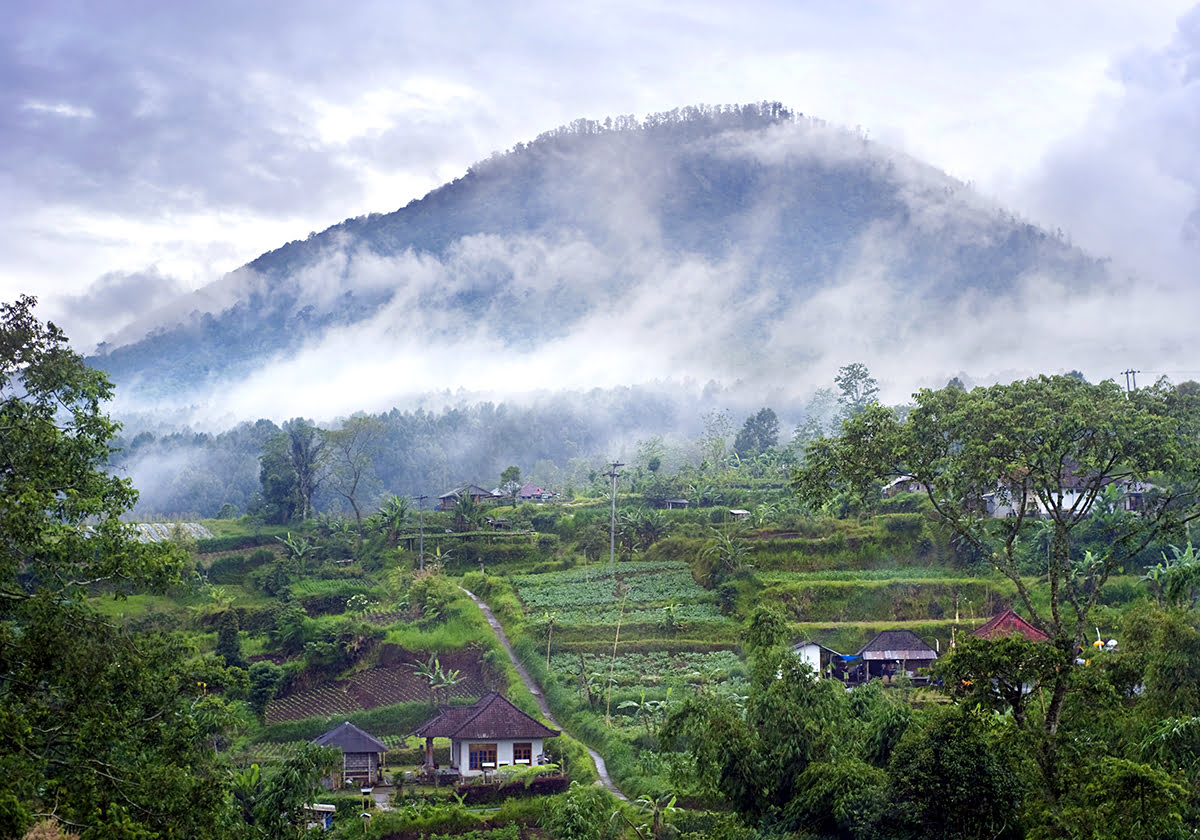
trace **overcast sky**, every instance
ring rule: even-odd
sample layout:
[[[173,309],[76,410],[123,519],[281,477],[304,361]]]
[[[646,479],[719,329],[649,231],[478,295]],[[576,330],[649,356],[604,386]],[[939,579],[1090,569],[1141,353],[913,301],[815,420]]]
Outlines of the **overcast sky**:
[[[575,118],[648,113],[690,104],[777,100],[805,114],[866,131],[871,138],[918,156],[1121,267],[1142,284],[1191,287],[1200,236],[1200,7],[1174,0],[1004,0],[905,0],[835,4],[797,0],[722,2],[394,2],[75,2],[6,0],[0,48],[0,301],[33,292],[83,349],[178,292],[198,287],[276,246],[355,215],[393,210],[462,173],[471,163]]]

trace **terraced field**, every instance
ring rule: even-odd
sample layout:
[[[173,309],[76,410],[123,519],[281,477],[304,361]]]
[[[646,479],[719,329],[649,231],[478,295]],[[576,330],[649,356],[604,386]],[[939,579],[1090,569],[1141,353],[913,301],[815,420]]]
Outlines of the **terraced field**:
[[[315,717],[329,717],[407,702],[431,702],[432,698],[428,682],[411,667],[418,660],[414,657],[411,661],[375,668],[344,680],[292,693],[272,700],[266,711],[267,724]],[[449,698],[476,698],[491,688],[486,680],[478,650],[442,654],[439,660],[444,670],[460,670],[461,681],[438,698],[443,701]]]

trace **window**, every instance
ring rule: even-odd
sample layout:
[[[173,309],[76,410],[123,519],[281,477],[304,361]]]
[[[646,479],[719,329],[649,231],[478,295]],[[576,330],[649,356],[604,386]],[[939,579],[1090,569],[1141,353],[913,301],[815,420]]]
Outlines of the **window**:
[[[497,761],[497,750],[495,744],[469,744],[469,769],[474,770],[495,769]]]
[[[513,758],[514,764],[532,764],[532,742],[526,742],[524,743],[513,743]]]

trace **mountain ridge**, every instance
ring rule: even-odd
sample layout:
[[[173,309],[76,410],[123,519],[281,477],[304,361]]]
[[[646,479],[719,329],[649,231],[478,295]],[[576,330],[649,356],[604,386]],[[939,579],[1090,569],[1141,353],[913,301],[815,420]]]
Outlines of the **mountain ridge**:
[[[122,346],[102,345],[91,360],[135,396],[193,395],[360,327],[386,343],[390,320],[403,319],[417,344],[448,346],[482,340],[501,350],[523,352],[546,346],[626,307],[654,312],[656,286],[683,283],[677,308],[714,296],[735,322],[710,336],[715,357],[690,344],[676,356],[696,365],[689,375],[727,377],[740,375],[727,354],[767,337],[788,336],[804,302],[848,283],[871,281],[939,312],[962,306],[966,295],[1005,297],[1030,275],[1044,275],[1081,289],[1105,276],[1105,266],[1047,232],[1018,220],[926,164],[771,102],[745,106],[697,106],[637,119],[578,120],[471,166],[464,175],[391,213],[360,216],[266,252],[206,290],[214,311],[194,310],[187,318]],[[813,349],[783,344],[765,355],[780,365],[803,361]]]

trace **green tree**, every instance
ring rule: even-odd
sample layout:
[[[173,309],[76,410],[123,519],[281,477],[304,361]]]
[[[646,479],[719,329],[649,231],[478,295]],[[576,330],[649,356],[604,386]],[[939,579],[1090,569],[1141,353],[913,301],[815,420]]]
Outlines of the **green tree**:
[[[190,674],[185,647],[159,633],[135,633],[102,619],[84,600],[89,591],[105,591],[111,596],[175,583],[184,557],[170,542],[150,546],[136,542],[120,519],[137,498],[131,485],[106,470],[117,426],[101,409],[113,390],[103,373],[86,365],[56,326],[39,322],[33,315],[34,298],[23,297],[14,304],[0,304],[0,745],[0,824],[18,835],[34,814],[53,814],[90,836],[153,836],[172,830],[180,836],[223,836],[224,782],[209,745],[211,716],[198,712],[201,688]]]
[[[380,448],[385,427],[378,418],[359,415],[350,418],[344,422],[341,429],[324,434],[330,451],[330,482],[334,490],[346,500],[354,513],[357,533],[355,553],[362,554],[363,530],[360,494],[374,476],[373,461]]]
[[[249,688],[248,703],[251,709],[260,720],[264,719],[267,706],[275,696],[277,689],[283,678],[283,672],[281,668],[268,660],[252,663],[249,669]]]
[[[384,503],[379,512],[380,523],[385,533],[385,537],[389,546],[394,546],[398,544],[400,535],[406,526],[409,517],[411,513],[408,498],[392,495]]]
[[[328,475],[330,453],[325,435],[321,430],[303,418],[295,418],[283,424],[283,430],[266,441],[260,460],[260,481],[266,515],[269,521],[280,523],[311,518],[314,514],[314,499]]]
[[[773,409],[764,407],[755,414],[747,418],[734,440],[734,452],[743,459],[762,453],[775,447],[778,441],[779,420]]]
[[[262,773],[257,763],[233,775],[231,787],[234,801],[245,824],[254,829],[252,836],[279,840],[298,836],[296,825],[301,822],[301,812],[304,805],[320,793],[319,781],[341,763],[338,749],[317,746],[309,742],[286,746],[281,766],[271,773]]]
[[[230,667],[245,667],[245,663],[242,653],[239,632],[240,628],[237,613],[231,610],[225,610],[218,616],[218,623],[216,653],[222,657],[226,665]]]
[[[776,644],[780,635],[766,626],[773,621],[763,616],[763,647],[754,649],[751,690],[744,707],[732,698],[700,694],[684,702],[670,715],[659,733],[662,744],[686,750],[688,760],[679,764],[690,778],[675,779],[680,785],[698,784],[700,793],[726,801],[749,825],[782,833],[799,830],[802,817],[790,806],[807,787],[805,772],[813,763],[832,762],[849,742],[846,690],[835,680],[819,680],[797,656]]]
[[[961,706],[935,711],[925,725],[911,727],[897,746],[889,766],[889,785],[883,796],[888,803],[890,836],[950,840],[984,837],[995,838],[1021,838],[1020,819],[1024,795],[1016,761],[1006,744],[1012,740],[1001,719]]]
[[[500,477],[500,488],[510,497],[512,506],[516,507],[517,497],[521,488],[521,472],[519,467],[514,465],[506,468],[502,473]]]
[[[879,392],[878,382],[870,374],[864,363],[855,362],[841,367],[834,379],[839,391],[837,398],[843,418],[850,418],[860,413],[877,400]]]

